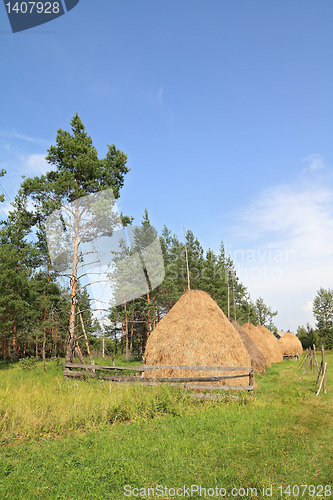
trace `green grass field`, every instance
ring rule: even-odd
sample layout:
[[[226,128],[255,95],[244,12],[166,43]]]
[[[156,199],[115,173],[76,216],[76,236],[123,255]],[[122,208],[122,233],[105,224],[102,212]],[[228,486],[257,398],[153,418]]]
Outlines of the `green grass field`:
[[[224,498],[262,498],[333,498],[329,485],[333,488],[333,396],[333,353],[327,353],[327,394],[314,395],[315,374],[308,373],[300,384],[301,373],[294,360],[273,365],[264,377],[256,377],[257,387],[253,398],[242,393],[239,400],[226,402],[203,401],[188,397],[184,390],[165,386],[155,387],[123,386],[95,380],[83,381],[63,380],[61,363],[54,361],[47,362],[45,373],[40,362],[36,367],[0,366],[0,432],[1,452],[0,475],[0,499],[63,499],[70,500],[144,498],[177,498],[178,487],[178,498]]]

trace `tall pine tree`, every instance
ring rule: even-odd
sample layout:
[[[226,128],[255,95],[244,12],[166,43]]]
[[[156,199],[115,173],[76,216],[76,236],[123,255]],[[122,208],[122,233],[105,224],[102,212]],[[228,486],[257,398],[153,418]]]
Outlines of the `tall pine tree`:
[[[111,188],[116,199],[120,196],[120,190],[124,183],[124,176],[129,170],[127,166],[127,156],[113,145],[109,146],[105,159],[99,159],[91,138],[86,132],[80,117],[76,114],[71,121],[71,133],[61,129],[57,131],[56,145],[49,148],[46,160],[54,169],[42,176],[24,180],[23,190],[33,198],[36,212],[49,215],[52,211],[61,209],[69,211],[73,217],[71,224],[72,240],[70,270],[71,298],[66,361],[72,361],[74,357],[74,350],[76,345],[75,330],[77,283],[78,279],[79,249],[83,233],[87,239],[89,235],[85,234],[90,222],[90,237],[94,237],[94,224],[99,218],[99,211],[103,211],[104,207],[95,206],[89,222],[83,218],[87,215],[87,208],[78,201],[86,195],[92,195]],[[127,223],[131,219],[123,217],[123,222]],[[110,226],[106,229],[110,235]],[[101,233],[101,226],[99,226],[99,236]],[[68,204],[72,204],[69,210]]]

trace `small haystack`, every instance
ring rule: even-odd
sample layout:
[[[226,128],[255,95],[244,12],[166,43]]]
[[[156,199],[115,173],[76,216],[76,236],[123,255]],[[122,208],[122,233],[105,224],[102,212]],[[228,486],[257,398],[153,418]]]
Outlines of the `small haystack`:
[[[256,326],[262,333],[265,338],[268,339],[270,345],[271,363],[276,363],[281,362],[283,361],[283,357],[280,350],[278,340],[272,332],[268,330],[265,326],[261,325]]]
[[[249,354],[250,358],[254,360],[254,365],[255,373],[258,374],[265,372],[266,362],[265,357],[261,351],[246,332],[239,324],[235,319],[229,318],[229,320],[233,326],[240,336],[243,343]]]
[[[147,342],[145,354],[145,364],[149,366],[158,365],[174,366],[178,365],[197,366],[207,366],[250,367],[251,359],[237,332],[217,304],[206,292],[197,290],[188,290],[178,301],[168,313],[158,324],[149,337]],[[193,371],[167,369],[145,372],[146,377],[189,377],[218,376],[244,373],[245,372]],[[221,381],[227,385],[248,385],[249,379],[245,377]]]
[[[271,367],[271,362],[270,345],[266,338],[263,336],[261,331],[251,323],[244,323],[242,327],[257,347],[261,351],[265,358],[266,367]]]
[[[287,332],[278,340],[278,342],[282,356],[296,356],[297,354],[301,355],[303,351],[302,345],[300,341],[293,333]]]

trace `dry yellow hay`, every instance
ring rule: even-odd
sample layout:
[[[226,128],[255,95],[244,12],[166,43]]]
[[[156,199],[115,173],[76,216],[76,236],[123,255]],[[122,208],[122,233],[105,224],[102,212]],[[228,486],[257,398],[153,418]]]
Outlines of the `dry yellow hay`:
[[[272,332],[268,330],[265,326],[261,325],[258,325],[257,328],[261,331],[264,336],[266,340],[268,340],[270,347],[270,353],[271,357],[270,359],[271,363],[276,363],[281,362],[283,361],[283,357],[281,354],[280,348],[279,347],[278,340]]]
[[[271,347],[271,343],[268,336],[266,337],[259,328],[250,323],[246,323],[241,326],[246,332],[264,356],[266,361],[266,366],[271,366],[272,360]]]
[[[303,351],[302,345],[300,341],[293,333],[287,332],[278,341],[281,353],[284,356],[296,356],[297,354],[301,355]]]
[[[206,292],[198,290],[188,290],[178,301],[168,313],[158,324],[149,337],[147,342],[145,354],[145,364],[149,366],[158,365],[175,366],[179,365],[196,366],[209,366],[250,367],[251,363],[250,357],[239,335],[217,304]],[[193,377],[233,375],[247,372],[191,371],[167,369],[145,372],[146,377]],[[245,377],[221,381],[226,385],[248,385],[249,379]]]
[[[254,360],[254,365],[255,373],[258,374],[265,372],[266,362],[265,357],[261,351],[256,345],[244,329],[240,326],[238,322],[231,318],[229,320],[240,336],[243,343],[249,354],[250,358]]]

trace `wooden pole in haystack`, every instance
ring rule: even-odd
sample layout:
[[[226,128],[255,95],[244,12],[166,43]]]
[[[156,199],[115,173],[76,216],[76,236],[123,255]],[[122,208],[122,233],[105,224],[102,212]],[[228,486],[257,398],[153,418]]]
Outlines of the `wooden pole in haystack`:
[[[188,290],[190,290],[190,280],[189,273],[188,256],[187,249],[186,238],[185,229],[185,225],[183,225],[184,234],[185,250],[186,257],[187,273],[188,286]]]
[[[227,269],[227,294],[228,310],[228,319],[230,316],[230,298],[229,281],[229,272]]]
[[[104,320],[104,316],[102,319],[102,327],[103,331],[102,342],[102,358],[106,357],[105,356],[105,337]]]
[[[236,311],[236,307],[235,292],[234,281],[234,277],[232,274],[232,281],[233,293],[233,297],[234,313],[234,317],[235,321],[237,320]]]

